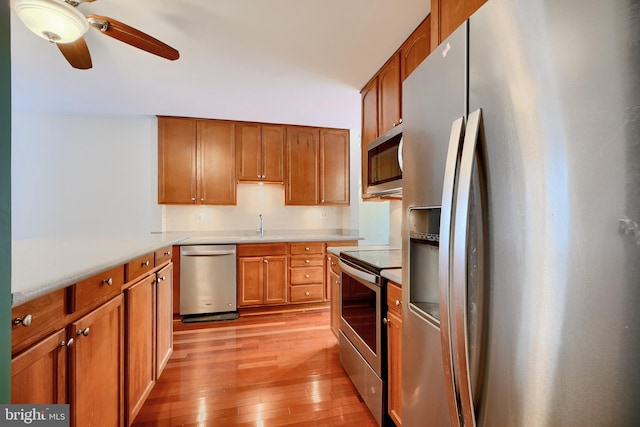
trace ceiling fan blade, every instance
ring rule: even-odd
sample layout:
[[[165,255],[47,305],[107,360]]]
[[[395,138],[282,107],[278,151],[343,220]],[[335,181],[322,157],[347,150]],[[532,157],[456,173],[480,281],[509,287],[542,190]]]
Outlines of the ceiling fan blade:
[[[168,45],[141,31],[108,17],[93,15],[88,15],[87,17],[90,24],[105,34],[130,45],[161,57],[171,60],[175,60],[179,58],[179,52],[175,49]]]
[[[58,48],[70,64],[73,67],[79,69],[88,69],[92,68],[92,60],[86,43],[83,37],[81,37],[74,42],[70,43],[57,43]]]

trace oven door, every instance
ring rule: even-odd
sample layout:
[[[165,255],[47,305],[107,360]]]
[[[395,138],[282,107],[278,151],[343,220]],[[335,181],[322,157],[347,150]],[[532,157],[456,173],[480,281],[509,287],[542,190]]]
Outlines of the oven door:
[[[339,263],[341,268],[341,315],[340,322],[341,330],[377,374],[382,378],[382,363],[383,345],[381,333],[383,290],[379,276],[363,270],[341,259]]]

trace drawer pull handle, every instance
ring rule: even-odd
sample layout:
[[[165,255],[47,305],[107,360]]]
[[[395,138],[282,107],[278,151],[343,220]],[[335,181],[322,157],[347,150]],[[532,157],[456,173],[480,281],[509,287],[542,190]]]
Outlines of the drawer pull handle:
[[[400,306],[401,305],[401,301],[400,301],[396,299],[395,304],[396,306]]]
[[[142,266],[149,266],[150,264],[150,263],[147,259],[147,261],[142,262]]]
[[[16,325],[22,324],[23,326],[27,327],[31,325],[32,321],[32,315],[30,314],[28,314],[23,318],[17,317],[19,318],[14,319],[13,324]]]
[[[308,264],[310,263],[310,260],[306,259],[308,260],[305,260],[305,263]]]
[[[311,275],[307,274],[306,273],[305,278],[310,278],[310,276]]]
[[[310,292],[308,291],[306,291],[305,294],[305,296],[310,296]]]
[[[110,286],[113,284],[113,279],[111,278],[107,278],[109,279],[103,279],[101,283]]]
[[[77,335],[79,335],[88,336],[90,332],[90,328],[88,327],[83,330],[79,330],[77,331]]]

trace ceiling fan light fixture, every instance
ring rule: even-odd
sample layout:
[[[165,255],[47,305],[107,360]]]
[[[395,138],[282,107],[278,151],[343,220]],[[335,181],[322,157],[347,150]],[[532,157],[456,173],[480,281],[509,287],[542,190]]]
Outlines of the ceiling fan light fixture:
[[[13,9],[22,22],[33,32],[46,40],[57,43],[71,43],[82,37],[88,29],[88,25],[86,17],[74,7],[62,1],[54,0],[13,0]]]

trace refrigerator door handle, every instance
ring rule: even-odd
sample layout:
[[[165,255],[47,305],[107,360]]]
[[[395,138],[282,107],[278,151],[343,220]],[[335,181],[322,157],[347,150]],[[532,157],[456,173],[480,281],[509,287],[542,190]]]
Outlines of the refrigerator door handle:
[[[449,407],[450,420],[453,427],[460,427],[458,401],[456,393],[450,324],[450,309],[451,255],[451,244],[453,220],[453,206],[455,193],[456,173],[463,134],[464,116],[452,122],[449,144],[446,161],[442,196],[439,251],[439,287],[440,331],[443,364],[445,379],[445,390]]]
[[[454,327],[453,333],[455,346],[454,350],[455,370],[458,381],[458,392],[460,400],[462,420],[465,427],[476,427],[476,421],[471,381],[471,376],[469,356],[469,335],[467,319],[467,261],[468,251],[467,244],[471,187],[472,176],[481,119],[481,108],[469,114],[460,163],[457,196],[456,194],[453,244],[452,311]]]

